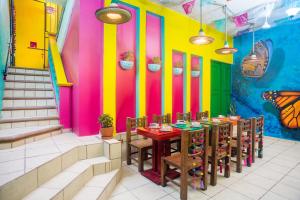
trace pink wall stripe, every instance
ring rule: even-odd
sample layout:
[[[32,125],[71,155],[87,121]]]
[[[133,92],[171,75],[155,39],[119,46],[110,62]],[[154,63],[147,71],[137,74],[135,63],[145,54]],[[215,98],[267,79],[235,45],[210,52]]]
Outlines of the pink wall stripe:
[[[59,109],[60,122],[64,127],[65,128],[72,128],[72,122],[71,118],[72,114],[72,103],[71,99],[72,91],[72,87],[59,87],[60,101],[60,107],[59,105],[60,111]]]
[[[116,87],[116,132],[124,132],[126,129],[126,117],[135,117],[136,93],[136,67],[135,63],[133,69],[129,70],[125,70],[121,68],[119,61],[122,59],[122,55],[127,51],[133,51],[135,56],[136,54],[136,12],[133,8],[122,5],[119,5],[124,8],[130,11],[132,15],[132,19],[128,22],[117,27],[117,59],[116,82],[117,80]]]
[[[183,113],[183,98],[184,100],[183,93],[183,73],[179,75],[174,75],[173,73],[172,88],[172,102],[172,121],[175,122],[176,120],[176,113],[179,112]],[[172,58],[173,66],[177,61],[181,61],[184,65],[184,58],[182,53],[173,51]]]
[[[161,74],[162,74],[161,70],[154,72],[150,71],[147,66],[146,75],[146,114],[150,122],[152,119],[153,114],[161,115]],[[152,63],[153,57],[161,57],[161,21],[160,17],[154,15],[147,12],[146,25],[146,64]]]
[[[196,117],[196,112],[199,112],[200,110],[199,103],[200,93],[199,88],[200,90],[200,77],[191,77],[191,110],[193,119],[197,118]],[[195,56],[192,56],[191,59],[191,67],[193,70],[193,66],[199,65],[199,57]]]

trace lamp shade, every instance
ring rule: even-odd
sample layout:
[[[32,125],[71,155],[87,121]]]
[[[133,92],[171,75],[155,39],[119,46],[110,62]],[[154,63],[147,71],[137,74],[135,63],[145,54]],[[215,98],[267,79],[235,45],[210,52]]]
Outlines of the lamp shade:
[[[206,36],[203,30],[202,29],[199,31],[199,35],[195,36],[193,36],[189,39],[190,43],[197,45],[206,45],[212,43],[214,40],[215,39],[209,36]]]
[[[238,51],[237,48],[235,48],[229,47],[229,45],[227,41],[226,40],[224,47],[222,48],[217,49],[214,51],[218,54],[224,55],[233,54],[237,52]]]
[[[96,10],[95,16],[96,14],[96,18],[104,23],[113,24],[122,24],[127,22],[131,19],[132,15],[131,14],[128,10],[118,7],[118,5],[114,3],[113,3],[108,7],[106,7]]]

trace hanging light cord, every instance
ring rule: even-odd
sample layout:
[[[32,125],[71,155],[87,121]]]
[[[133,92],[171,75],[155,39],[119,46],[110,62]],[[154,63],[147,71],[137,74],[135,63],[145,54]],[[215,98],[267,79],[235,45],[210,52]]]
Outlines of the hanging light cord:
[[[226,43],[227,41],[227,5],[224,6],[225,12],[225,33]]]
[[[200,0],[200,30],[204,29],[203,28],[202,24],[203,22],[203,18],[202,20],[203,16],[203,12],[202,14],[203,11],[202,10],[203,5],[202,4],[202,0]]]
[[[252,54],[254,54],[255,50],[254,52],[255,44],[254,46],[255,41],[254,28],[253,26],[252,31],[252,40],[253,38],[252,47]]]

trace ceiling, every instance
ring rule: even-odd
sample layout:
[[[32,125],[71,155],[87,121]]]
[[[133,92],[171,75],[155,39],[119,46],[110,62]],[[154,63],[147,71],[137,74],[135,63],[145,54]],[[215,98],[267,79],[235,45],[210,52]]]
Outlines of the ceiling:
[[[290,17],[286,14],[286,10],[291,7],[300,7],[300,0],[228,0],[203,0],[203,22],[212,26],[214,26],[221,31],[224,31],[224,20],[225,16],[223,7],[221,6],[227,4],[229,20],[228,27],[229,34],[234,35],[249,31],[250,25],[252,28],[253,24],[254,24],[256,30],[261,28],[265,21],[267,16],[268,23],[272,26],[274,26],[300,18],[300,11],[296,16]],[[181,5],[192,0],[151,0],[151,1],[165,6],[176,11],[185,15],[185,13]],[[232,17],[245,13],[246,11],[248,15],[248,24],[241,27],[236,27],[235,23],[233,22]],[[195,3],[191,13],[189,16],[194,19],[200,20],[200,0],[195,0]],[[216,24],[218,20],[221,22],[223,21],[223,26],[217,26]]]

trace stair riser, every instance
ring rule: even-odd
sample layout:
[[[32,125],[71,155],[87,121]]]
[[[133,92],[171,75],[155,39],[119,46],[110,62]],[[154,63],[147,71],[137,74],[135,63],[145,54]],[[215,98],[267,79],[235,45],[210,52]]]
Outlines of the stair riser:
[[[12,68],[8,68],[8,72],[24,73],[32,74],[45,75],[49,75],[49,71],[33,70],[27,69],[29,70],[24,69]]]
[[[28,127],[37,126],[54,125],[59,125],[59,120],[55,119],[53,120],[48,120],[34,121],[18,122],[4,123],[0,124],[0,130],[8,129],[13,128],[17,128]]]
[[[4,97],[54,97],[54,92],[52,91],[34,91],[24,90],[26,91],[22,90],[5,90],[4,93]]]
[[[31,100],[3,100],[3,107],[18,107],[35,106],[56,106],[55,99],[33,99]]]
[[[33,88],[40,89],[52,89],[52,84],[50,83],[33,83],[17,82],[5,82],[5,88],[12,88],[21,89],[26,88],[35,89]]]
[[[13,75],[9,74],[6,79],[6,80],[19,81],[42,81],[47,82],[51,81],[49,76],[38,76],[22,75]]]
[[[33,117],[37,117],[52,116],[58,116],[58,113],[56,109],[42,109],[38,110],[20,110],[6,111],[2,111],[2,119],[13,118]]]

